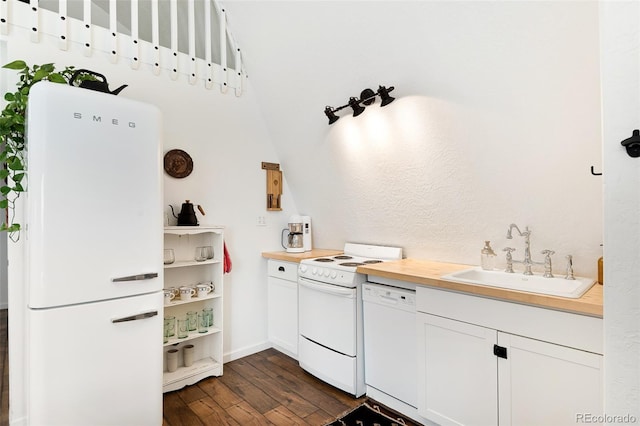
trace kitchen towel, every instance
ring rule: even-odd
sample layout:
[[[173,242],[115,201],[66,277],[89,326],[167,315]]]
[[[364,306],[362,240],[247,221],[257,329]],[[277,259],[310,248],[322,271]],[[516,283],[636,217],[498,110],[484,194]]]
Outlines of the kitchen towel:
[[[226,245],[226,243],[223,243],[224,257],[224,273],[228,273],[230,272],[232,268],[232,264]]]

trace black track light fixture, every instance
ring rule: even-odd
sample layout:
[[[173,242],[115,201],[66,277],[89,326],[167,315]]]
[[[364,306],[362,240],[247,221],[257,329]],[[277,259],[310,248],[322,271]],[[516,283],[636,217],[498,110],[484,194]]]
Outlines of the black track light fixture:
[[[375,98],[376,94],[372,89],[367,88],[362,91],[360,97],[360,102],[367,106],[370,105],[375,102]]]
[[[363,113],[365,109],[364,105],[368,106],[374,103],[376,95],[381,97],[381,107],[389,104],[396,99],[392,97],[388,93],[394,90],[393,86],[387,88],[384,86],[379,86],[378,91],[376,92],[369,88],[364,89],[361,93],[359,98],[354,97],[350,97],[348,103],[339,107],[334,108],[329,106],[325,107],[324,112],[329,120],[329,125],[335,123],[340,117],[335,114],[337,112],[347,107],[351,107],[353,111],[353,116],[355,117]]]
[[[353,116],[355,117],[363,113],[365,109],[366,108],[360,105],[360,100],[354,97],[350,97],[348,104],[352,109],[353,111]]]
[[[330,125],[336,122],[339,118],[340,117],[336,116],[334,110],[329,106],[327,106],[324,111],[329,120],[329,123]]]
[[[379,86],[379,88],[377,94],[380,96],[381,100],[381,107],[385,106],[389,104],[395,100],[395,98],[391,97],[388,93],[395,89],[392,85],[388,90],[387,88],[383,86]]]

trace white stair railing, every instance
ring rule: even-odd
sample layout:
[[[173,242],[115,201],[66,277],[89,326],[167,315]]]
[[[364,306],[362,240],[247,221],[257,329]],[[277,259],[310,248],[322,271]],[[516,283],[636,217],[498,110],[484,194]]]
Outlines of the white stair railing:
[[[210,89],[217,85],[224,94],[231,87],[237,96],[241,96],[244,73],[240,51],[228,29],[226,13],[217,0],[0,0],[0,34],[9,34],[13,31],[28,31],[30,39],[33,43],[53,42],[62,52],[79,47],[85,55],[106,54],[113,63],[125,60],[129,62],[132,69],[141,70],[146,69],[159,76],[164,69],[175,81],[181,77],[191,84],[202,82],[205,88]],[[228,58],[227,51],[234,52]]]

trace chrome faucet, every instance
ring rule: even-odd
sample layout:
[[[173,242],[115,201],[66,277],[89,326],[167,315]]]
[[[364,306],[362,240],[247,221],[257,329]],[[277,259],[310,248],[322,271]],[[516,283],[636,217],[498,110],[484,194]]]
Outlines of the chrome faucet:
[[[507,247],[502,250],[508,253],[506,254],[507,266],[505,272],[512,273],[514,272],[512,266],[513,263],[520,263],[524,265],[525,269],[523,273],[525,275],[533,275],[532,268],[533,265],[544,265],[544,272],[543,276],[546,278],[553,278],[552,269],[552,264],[551,255],[555,254],[554,250],[545,249],[540,252],[545,256],[543,262],[536,262],[531,259],[530,239],[531,231],[527,226],[523,232],[521,232],[517,225],[512,223],[507,232],[506,239],[512,239],[512,233],[514,228],[520,236],[524,237],[525,244],[524,257],[523,261],[513,260],[511,253],[516,250],[513,248]],[[569,266],[567,272],[567,276],[572,275],[572,270],[571,273],[569,272]]]
[[[502,250],[506,252],[506,267],[505,272],[510,273],[514,273],[512,265],[513,263],[512,255],[511,253],[516,250],[514,249],[516,248],[506,247]]]
[[[531,259],[530,244],[530,238],[531,232],[528,227],[529,226],[525,227],[525,231],[521,232],[519,228],[516,224],[512,223],[509,228],[506,237],[508,239],[512,239],[512,232],[514,227],[520,236],[524,237],[525,243],[524,260],[521,261],[513,260],[511,261],[517,263],[522,263],[525,267],[524,275],[533,275],[531,268],[534,263]],[[508,254],[510,255],[510,251]]]
[[[553,278],[552,269],[551,255],[555,254],[556,253],[552,250],[544,249],[546,250],[541,251],[541,254],[545,255],[544,262],[545,271],[543,276],[546,278]]]
[[[573,262],[572,255],[568,255],[566,256],[567,262],[565,279],[570,280],[575,280],[573,269]]]

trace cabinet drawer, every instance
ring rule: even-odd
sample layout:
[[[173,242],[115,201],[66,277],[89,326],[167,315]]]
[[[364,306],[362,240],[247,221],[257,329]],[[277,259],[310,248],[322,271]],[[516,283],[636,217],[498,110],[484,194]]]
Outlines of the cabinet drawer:
[[[280,261],[276,260],[268,260],[268,276],[275,277],[290,281],[297,281],[297,273],[298,265],[297,263]]]
[[[465,322],[510,333],[587,351],[599,354],[603,354],[603,319],[599,318],[520,304],[422,286],[418,286],[416,290],[416,305],[417,311]]]

